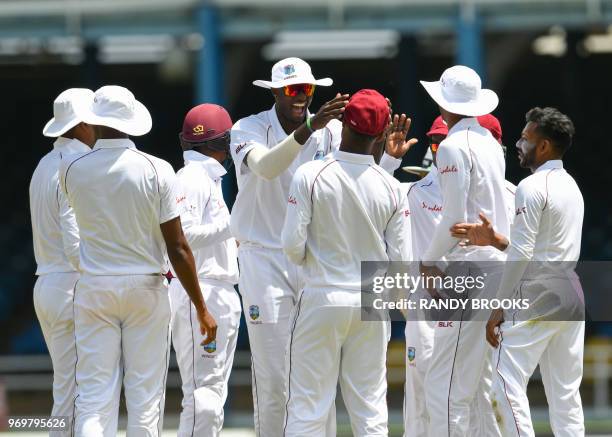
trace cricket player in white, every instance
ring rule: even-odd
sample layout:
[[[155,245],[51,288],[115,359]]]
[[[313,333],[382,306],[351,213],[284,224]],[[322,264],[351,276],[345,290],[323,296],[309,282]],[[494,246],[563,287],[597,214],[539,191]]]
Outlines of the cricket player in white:
[[[163,275],[168,269],[166,255],[194,303],[201,331],[209,343],[215,340],[216,324],[205,306],[198,282],[192,253],[182,232],[179,214],[184,198],[179,189],[174,172],[167,162],[138,151],[127,135],[144,135],[150,130],[152,122],[149,112],[127,89],[116,86],[105,86],[96,91],[93,103],[82,119],[95,127],[97,140],[92,151],[61,162],[60,183],[75,213],[80,232],[80,268],[82,275],[74,291],[75,331],[77,352],[76,371],[77,392],[75,433],[82,437],[115,436],[121,386],[123,381],[128,415],[127,436],[160,436],[162,427],[170,336],[170,306],[166,281]]]
[[[534,108],[525,115],[527,123],[517,144],[521,166],[530,168],[533,174],[520,182],[516,194],[516,214],[509,240],[502,234],[496,232],[486,216],[482,215],[483,225],[458,225],[452,228],[455,236],[468,238],[469,244],[490,245],[506,252],[508,256],[497,299],[519,297],[530,299],[531,308],[543,307],[539,303],[551,292],[567,303],[579,302],[583,312],[583,295],[575,274],[566,274],[579,259],[584,208],[583,198],[575,181],[563,167],[562,157],[571,145],[574,132],[573,122],[555,108]],[[565,307],[557,314],[534,314],[535,317],[549,316],[547,321],[537,321],[500,311],[493,311],[486,330],[487,341],[495,347],[493,384],[496,413],[500,416],[499,424],[504,436],[534,437],[526,388],[530,377],[539,363],[549,408],[551,427],[555,436],[568,437],[585,436],[584,420],[579,389],[583,372],[584,321],[569,318]]]
[[[56,138],[53,149],[42,158],[34,171],[30,184],[29,190],[34,252],[37,265],[37,279],[34,290],[34,306],[52,362],[54,374],[53,385],[53,403],[52,416],[64,416],[69,418],[68,428],[63,431],[51,431],[50,436],[72,436],[74,417],[74,401],[76,394],[75,371],[76,356],[74,330],[73,295],[74,287],[79,277],[79,233],[74,214],[59,186],[58,173],[62,157],[72,154],[88,152],[95,142],[95,133],[92,126],[82,122],[83,109],[93,102],[94,92],[88,89],[73,88],[64,91],[55,99],[53,107],[54,116],[43,129],[44,136]]]
[[[283,436],[326,436],[326,417],[334,402],[338,380],[351,418],[353,436],[387,436],[386,379],[386,354],[390,326],[389,321],[361,321],[361,261],[406,261],[411,258],[409,221],[407,200],[398,182],[375,164],[373,155],[380,155],[377,141],[385,132],[389,118],[389,108],[384,97],[374,90],[362,90],[352,96],[345,110],[340,150],[333,153],[324,160],[307,163],[296,171],[288,197],[288,208],[282,235],[283,249],[292,262],[304,267],[306,283],[294,312],[287,358],[288,398]],[[398,132],[404,142],[407,131]]]
[[[229,231],[230,214],[222,195],[221,178],[227,173],[222,164],[229,154],[231,119],[226,110],[220,106],[212,104],[201,104],[191,109],[186,115],[180,137],[186,166],[177,173],[185,199],[186,208],[181,217],[184,233],[194,253],[200,286],[210,312],[218,323],[216,341],[203,347],[199,345],[204,339],[194,324],[196,316],[194,307],[180,282],[173,279],[170,285],[172,315],[172,339],[182,380],[183,399],[178,435],[182,437],[191,436],[219,437],[224,419],[223,406],[227,397],[227,385],[232,367],[240,320],[241,308],[240,300],[234,287],[238,280],[237,246]]]
[[[425,312],[408,311],[405,331],[406,347],[406,376],[404,406],[404,437],[426,436],[429,421],[425,402],[425,387],[424,383],[433,350],[436,321],[432,320]],[[430,239],[442,217],[442,196],[438,180],[438,172],[435,164],[439,144],[448,136],[448,128],[440,115],[435,119],[426,135],[430,140],[429,152],[424,159],[431,156],[432,164],[429,169],[423,168],[428,174],[418,182],[406,184],[411,215],[412,247],[414,258],[419,260],[428,247]],[[488,129],[496,140],[501,144],[501,126],[496,117],[488,114],[477,118],[480,125]],[[470,422],[470,428],[477,436],[482,425],[479,403],[486,403],[483,398],[477,397],[472,404]],[[514,185],[506,179],[505,184],[506,208],[510,211],[514,212]],[[431,297],[425,289],[416,291],[413,300],[427,299]],[[451,327],[443,323],[438,326],[439,335]],[[452,356],[452,351],[447,351],[448,356]]]
[[[480,125],[476,117],[491,112],[498,105],[498,97],[492,90],[481,89],[481,80],[475,71],[463,66],[454,66],[444,71],[439,82],[420,82],[440,108],[441,114],[449,128],[448,136],[440,144],[437,155],[437,166],[443,202],[442,218],[422,259],[421,272],[428,277],[442,274],[434,264],[445,256],[447,260],[499,262],[499,269],[487,266],[491,271],[485,276],[486,290],[497,286],[501,273],[503,255],[491,248],[466,249],[457,246],[458,240],[450,235],[449,230],[452,225],[466,221],[465,217],[476,219],[480,211],[487,211],[500,229],[509,230],[508,210],[506,206],[504,181],[505,165],[502,148],[489,131]],[[425,380],[427,409],[430,417],[428,434],[432,437],[469,435],[470,410],[474,399],[482,398],[489,402],[490,371],[490,351],[482,335],[483,322],[452,321],[452,329],[443,328],[445,335],[439,335],[437,325],[431,364]],[[483,433],[489,437],[498,433],[493,410],[485,405],[480,413],[486,422]]]
[[[231,215],[231,233],[240,242],[239,253],[240,276],[239,285],[248,330],[251,353],[255,427],[257,436],[274,437],[281,434],[286,392],[283,379],[278,376],[284,374],[284,357],[289,335],[289,317],[303,286],[301,268],[290,263],[282,250],[280,235],[287,208],[286,201],[292,177],[299,166],[315,159],[321,159],[331,152],[337,150],[341,139],[341,124],[338,120],[348,100],[348,95],[340,95],[323,105],[314,116],[307,112],[316,86],[331,86],[331,78],[315,79],[308,64],[299,58],[287,58],[276,63],[272,69],[272,81],[257,80],[253,84],[271,90],[276,103],[271,109],[242,119],[235,123],[231,132],[231,151],[235,166],[239,190]],[[401,163],[401,145],[399,151],[390,147],[381,160],[381,166],[392,171]],[[335,414],[332,410],[328,432],[335,435]]]

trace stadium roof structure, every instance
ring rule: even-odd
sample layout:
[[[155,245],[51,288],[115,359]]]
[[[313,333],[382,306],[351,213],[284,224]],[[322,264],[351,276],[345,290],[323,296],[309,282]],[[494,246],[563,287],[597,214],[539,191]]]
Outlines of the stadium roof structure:
[[[612,0],[376,0],[311,0],[307,3],[295,0],[216,0],[212,1],[180,0],[7,0],[0,2],[0,37],[44,37],[76,35],[89,39],[111,34],[160,34],[182,35],[199,30],[194,11],[200,8],[216,8],[219,12],[218,18],[221,35],[224,39],[268,39],[280,31],[334,29],[388,29],[403,33],[426,32],[453,32],[460,18],[477,14],[485,31],[540,29],[558,25],[569,28],[612,24]]]

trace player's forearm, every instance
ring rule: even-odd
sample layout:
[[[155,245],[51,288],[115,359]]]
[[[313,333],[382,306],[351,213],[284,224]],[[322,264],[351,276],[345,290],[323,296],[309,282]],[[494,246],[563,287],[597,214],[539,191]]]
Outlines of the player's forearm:
[[[257,175],[265,179],[270,180],[275,178],[288,168],[300,152],[302,145],[294,138],[294,134],[292,134],[271,149],[267,149],[262,146],[257,146],[250,150],[246,158],[248,167]]]
[[[206,311],[205,302],[200,288],[195,265],[195,261],[191,250],[185,239],[183,242],[179,242],[172,246],[167,248],[168,256],[177,276],[198,312]]]
[[[209,224],[192,226],[184,230],[184,234],[192,250],[198,250],[203,248],[226,240],[231,238],[230,225],[229,219]]]

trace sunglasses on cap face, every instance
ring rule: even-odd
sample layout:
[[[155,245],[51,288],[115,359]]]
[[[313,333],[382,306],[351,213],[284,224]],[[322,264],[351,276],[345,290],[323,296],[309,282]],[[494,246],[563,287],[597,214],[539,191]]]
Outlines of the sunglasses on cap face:
[[[432,152],[435,153],[436,153],[439,147],[439,143],[430,143],[430,147]]]
[[[304,93],[307,97],[311,97],[314,94],[315,86],[314,84],[296,84],[292,85],[287,85],[283,87],[284,95],[288,97],[293,97],[297,96],[300,92]]]

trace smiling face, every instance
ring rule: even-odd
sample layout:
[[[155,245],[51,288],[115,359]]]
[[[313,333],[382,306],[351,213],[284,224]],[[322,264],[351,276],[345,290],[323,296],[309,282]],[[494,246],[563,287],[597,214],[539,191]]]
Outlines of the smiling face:
[[[307,113],[307,109],[310,105],[312,100],[312,96],[307,96],[301,89],[294,97],[285,95],[284,88],[274,88],[272,90],[275,100],[279,119],[283,119],[292,124],[300,124],[304,122]]]

